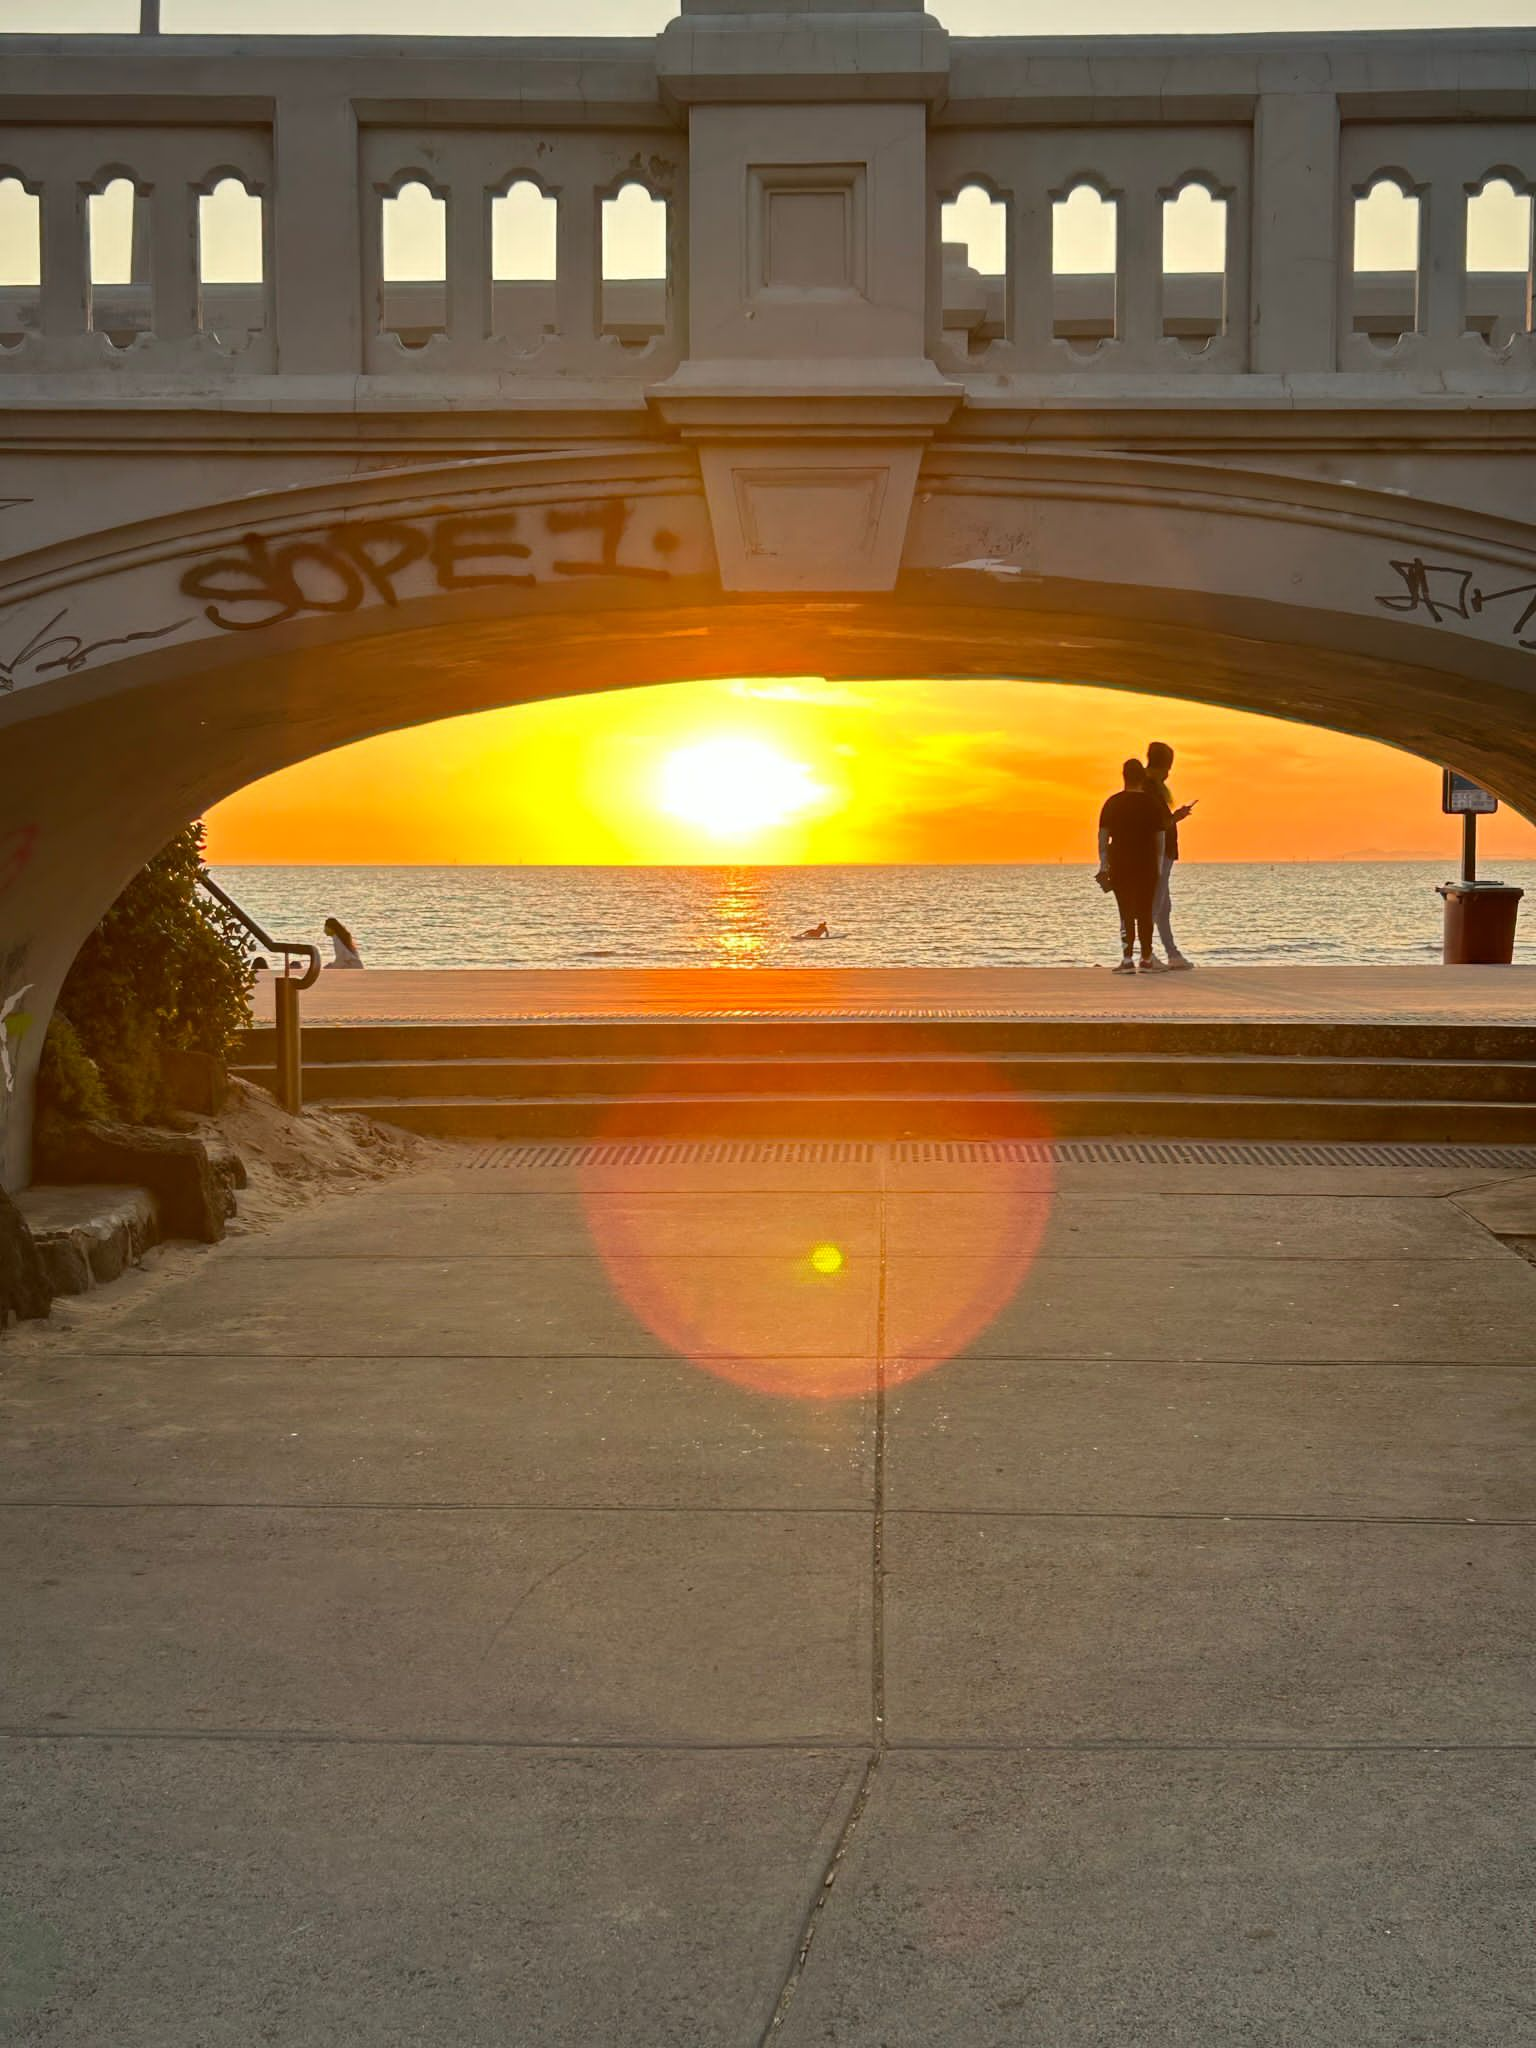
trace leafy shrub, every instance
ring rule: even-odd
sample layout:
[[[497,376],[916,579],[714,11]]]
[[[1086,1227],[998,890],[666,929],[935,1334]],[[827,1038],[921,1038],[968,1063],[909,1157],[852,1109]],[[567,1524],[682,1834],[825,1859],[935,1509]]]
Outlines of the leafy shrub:
[[[114,1110],[96,1062],[86,1053],[69,1019],[56,1009],[50,1023],[41,1054],[37,1081],[39,1109],[68,1121],[108,1119]]]
[[[168,1105],[162,1055],[171,1050],[192,1050],[224,1057],[250,1019],[251,958],[245,933],[232,916],[197,887],[203,868],[204,829],[200,823],[187,827],[131,881],[83,945],[64,983],[44,1051],[39,1110],[62,1117],[101,1114],[89,1077],[92,1064],[109,1112],[128,1121],[148,1121],[163,1113]]]

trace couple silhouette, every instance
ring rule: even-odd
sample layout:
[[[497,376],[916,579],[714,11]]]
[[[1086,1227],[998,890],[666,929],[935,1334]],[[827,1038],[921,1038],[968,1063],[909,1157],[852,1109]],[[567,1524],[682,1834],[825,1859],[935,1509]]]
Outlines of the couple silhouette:
[[[1122,763],[1123,788],[1105,800],[1098,823],[1099,885],[1115,897],[1120,916],[1122,956],[1115,971],[1124,973],[1190,970],[1193,965],[1178,948],[1171,929],[1171,874],[1179,855],[1179,825],[1190,816],[1195,803],[1177,806],[1167,783],[1175,751],[1164,742],[1152,742],[1145,761],[1133,758]],[[1165,958],[1157,957],[1153,937],[1162,939]]]

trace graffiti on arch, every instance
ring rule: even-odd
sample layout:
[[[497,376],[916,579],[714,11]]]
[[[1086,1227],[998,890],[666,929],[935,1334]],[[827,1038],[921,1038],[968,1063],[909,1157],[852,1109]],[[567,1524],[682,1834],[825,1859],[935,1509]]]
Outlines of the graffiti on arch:
[[[441,513],[405,519],[346,520],[316,535],[278,541],[248,533],[234,549],[193,565],[181,578],[181,595],[201,605],[206,619],[224,631],[252,633],[304,616],[351,613],[371,598],[393,608],[406,595],[429,591],[445,592],[596,576],[664,580],[672,576],[671,558],[681,544],[678,534],[659,524],[635,534],[635,502],[617,496],[578,505]]]
[[[253,532],[194,560],[179,576],[179,591],[168,602],[164,586],[148,586],[135,572],[91,586],[77,611],[67,599],[0,601],[0,699],[22,687],[78,673],[101,662],[183,634],[205,619],[222,633],[252,633],[305,616],[350,613],[373,601],[391,607],[418,595],[606,577],[656,583],[679,574],[683,553],[700,556],[667,521],[669,506],[660,498],[611,496],[578,503],[466,511],[441,508],[408,517],[339,520],[317,530],[279,537]],[[95,616],[111,605],[110,626]]]
[[[33,986],[32,982],[21,982],[19,978],[24,970],[29,948],[21,943],[0,957],[0,1121],[16,1088],[21,1042],[35,1020],[24,1006]]]
[[[1536,581],[1499,588],[1486,588],[1478,570],[1412,558],[1389,563],[1402,588],[1374,599],[1379,606],[1402,615],[1424,614],[1436,625],[1454,621],[1473,623],[1485,614],[1501,622],[1519,647],[1536,651]]]

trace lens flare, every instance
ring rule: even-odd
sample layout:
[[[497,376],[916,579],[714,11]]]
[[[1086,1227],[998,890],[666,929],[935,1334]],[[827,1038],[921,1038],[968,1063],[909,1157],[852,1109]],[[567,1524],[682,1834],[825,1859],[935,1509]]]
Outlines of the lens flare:
[[[944,1143],[904,1146],[880,1173],[873,1145],[853,1148],[845,1165],[793,1144],[722,1161],[718,1109],[698,1091],[714,1061],[742,1061],[739,1037],[690,1025],[689,1056],[657,1065],[604,1124],[581,1181],[590,1233],[614,1290],[633,1314],[671,1350],[711,1373],[768,1396],[815,1401],[854,1399],[927,1373],[967,1348],[1024,1288],[1051,1212],[1054,1181],[1049,1150],[987,1141],[1050,1138],[1039,1111],[1012,1091],[1000,1066],[977,1075],[973,1053],[966,1097],[950,1104]],[[805,1086],[798,1073],[767,1064],[753,1078],[752,1114],[772,1129],[774,1093]],[[818,1139],[858,1138],[863,1106],[842,1100],[817,1102]],[[669,1139],[696,1133],[698,1149],[680,1145],[662,1165],[622,1162],[654,1133],[662,1100]],[[915,1074],[926,1057],[960,1057],[960,1048],[935,1033],[922,1047],[904,1039]]]

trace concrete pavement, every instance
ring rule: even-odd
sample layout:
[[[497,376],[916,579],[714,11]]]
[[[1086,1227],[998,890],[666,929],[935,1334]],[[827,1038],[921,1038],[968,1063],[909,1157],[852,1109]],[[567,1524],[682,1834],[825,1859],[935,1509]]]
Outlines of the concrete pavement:
[[[1536,1705],[1530,1678],[1536,1269],[1510,1241],[1536,1237],[1534,1184],[1479,1168],[1031,1165],[834,1146],[806,1164],[745,1145],[716,1160],[428,1171],[216,1248],[181,1251],[0,1347],[0,1630],[0,1889],[10,1966],[0,1993],[0,2041],[73,2048],[392,2048],[407,2041],[811,2048],[1206,2048],[1231,2042],[1506,2048],[1530,2031],[1526,1917]]]
[[[479,1022],[548,1018],[789,1015],[942,1018],[984,1016],[1049,1019],[1120,1017],[1198,1020],[1529,1024],[1536,1007],[1536,967],[1373,967],[1300,964],[1250,967],[1202,966],[1197,972],[1126,980],[1099,966],[1058,968],[766,969],[726,973],[714,966],[691,969],[511,969],[326,971],[302,999],[303,1018],[312,1023]],[[272,976],[262,975],[254,992],[257,1023],[273,1021]]]

